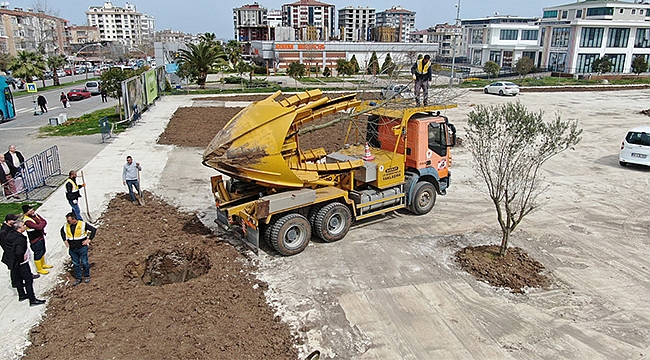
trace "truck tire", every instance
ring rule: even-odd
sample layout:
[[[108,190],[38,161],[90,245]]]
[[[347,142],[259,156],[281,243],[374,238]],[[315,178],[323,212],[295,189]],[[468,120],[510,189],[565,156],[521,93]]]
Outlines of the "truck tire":
[[[346,236],[352,223],[352,215],[348,207],[340,203],[336,202],[323,206],[318,212],[314,224],[313,231],[317,237],[327,242],[332,242],[340,240]]]
[[[416,184],[413,190],[413,195],[411,199],[411,203],[409,206],[409,210],[413,213],[417,215],[422,215],[428,213],[432,209],[435,204],[437,193],[435,188],[430,182],[423,181]]]
[[[278,219],[272,226],[270,234],[270,242],[274,249],[279,253],[285,256],[293,255],[302,252],[308,244],[311,237],[311,229],[308,220],[302,215],[295,213],[290,213]]]
[[[318,204],[311,206],[310,210],[309,210],[307,218],[310,224],[312,230],[312,234],[316,233],[315,232],[315,223],[318,213],[322,207],[326,205],[321,203],[322,204]]]

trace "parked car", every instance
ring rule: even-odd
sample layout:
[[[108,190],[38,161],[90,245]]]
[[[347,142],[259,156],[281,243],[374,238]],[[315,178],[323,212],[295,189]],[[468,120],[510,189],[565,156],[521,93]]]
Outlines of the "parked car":
[[[44,79],[48,80],[51,79],[52,79],[52,71],[45,71],[43,74]]]
[[[89,98],[91,97],[91,93],[86,89],[82,89],[78,88],[76,89],[71,89],[67,94],[67,96],[70,101],[75,100],[80,100],[84,99]]]
[[[502,82],[494,82],[484,87],[484,93],[498,94],[502,96],[507,95],[511,95],[516,96],[520,91],[519,86],[511,82],[500,81]]]
[[[97,95],[101,93],[101,86],[100,82],[96,81],[89,81],[85,83],[85,89],[91,93],[91,95]]]
[[[63,70],[57,70],[57,74],[59,78],[67,76],[66,72]]]
[[[621,166],[625,166],[629,163],[634,164],[650,166],[650,126],[640,126],[630,130],[627,134],[621,145],[619,157],[619,163]]]

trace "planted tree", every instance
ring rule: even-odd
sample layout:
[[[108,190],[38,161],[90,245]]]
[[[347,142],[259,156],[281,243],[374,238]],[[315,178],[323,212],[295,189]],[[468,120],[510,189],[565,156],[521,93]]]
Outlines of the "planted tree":
[[[522,79],[528,74],[532,71],[535,66],[533,60],[528,57],[522,57],[516,62],[515,67],[515,69]]]
[[[564,122],[557,116],[553,121],[545,122],[543,118],[543,112],[530,112],[520,102],[493,106],[478,105],[469,115],[466,139],[467,146],[473,156],[475,170],[479,178],[483,179],[487,187],[488,194],[496,209],[497,219],[502,232],[500,255],[505,256],[508,248],[509,236],[527,215],[539,206],[537,198],[544,189],[541,168],[544,163],[554,156],[578,144],[582,130],[577,128],[577,122]]]
[[[498,76],[501,69],[501,68],[496,62],[492,61],[489,61],[484,64],[483,69],[484,72],[487,73],[490,78],[492,77],[496,77]]]
[[[234,68],[240,61],[242,52],[241,45],[238,41],[234,40],[229,40],[226,45],[225,49],[226,55],[227,53],[227,58],[233,67]]]
[[[322,73],[324,77],[329,77],[331,76],[331,72],[330,68],[326,66],[323,71],[323,73]]]
[[[373,51],[367,67],[366,69],[366,73],[372,75],[376,75],[379,69],[380,69],[377,55],[375,51]]]
[[[102,83],[102,88],[107,92],[107,96],[118,100],[118,108],[120,112],[120,121],[122,118],[122,104],[121,106],[122,90],[121,83],[125,80],[129,78],[130,72],[120,69],[122,68],[111,68],[105,71],[104,70],[100,76],[100,79]]]
[[[387,74],[392,76],[395,70],[396,66],[394,62],[392,60],[390,53],[388,53],[381,68],[381,73]]]
[[[296,88],[297,88],[297,79],[300,78],[304,77],[306,73],[306,69],[305,65],[298,62],[291,62],[287,70],[287,75],[294,79]]]
[[[340,59],[338,60],[337,61],[337,71],[338,75],[350,76],[354,74],[355,72],[353,63],[344,59]]]
[[[244,89],[243,84],[243,74],[246,73],[250,73],[252,70],[252,66],[246,62],[242,61],[240,61],[236,64],[235,69],[235,71],[239,74],[241,86],[242,86],[242,90]]]
[[[190,79],[195,80],[201,88],[205,88],[205,82],[213,64],[220,58],[225,58],[226,54],[219,53],[217,48],[206,42],[201,42],[198,44],[194,44],[190,43],[186,44],[188,48],[179,50],[178,60],[180,64],[188,64],[186,65],[196,71],[189,71]]]
[[[28,82],[31,82],[34,77],[38,78],[42,78],[43,74],[46,69],[46,65],[42,55],[35,52],[24,51],[19,51],[10,64],[9,68],[12,72],[12,76],[24,79]]]
[[[50,56],[47,60],[47,64],[48,68],[52,71],[53,85],[58,87],[60,84],[60,80],[58,75],[57,70],[64,68],[67,62],[66,56],[62,54],[54,55]]]
[[[633,60],[631,66],[631,68],[632,72],[638,75],[641,73],[648,71],[648,63],[644,56],[636,56]]]
[[[350,62],[353,67],[353,69],[354,73],[358,73],[360,71],[360,67],[356,58],[356,55],[353,55],[349,62]],[[350,75],[352,75],[351,73]]]
[[[594,71],[598,73],[599,74],[606,73],[611,71],[613,65],[610,59],[611,58],[604,56],[606,57],[598,57],[600,58],[594,60],[592,64],[592,71]]]

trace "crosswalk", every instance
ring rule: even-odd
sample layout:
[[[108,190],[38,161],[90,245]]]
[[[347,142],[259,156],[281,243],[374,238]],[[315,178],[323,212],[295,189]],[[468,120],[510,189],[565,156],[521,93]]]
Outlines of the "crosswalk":
[[[16,109],[16,114],[19,114],[32,113],[36,110],[40,111],[40,109],[39,108],[35,108],[31,107],[29,108],[24,108]],[[48,112],[51,111],[58,109],[63,109],[63,106],[61,105],[58,106],[48,107]],[[68,105],[68,109],[69,108],[72,106]]]

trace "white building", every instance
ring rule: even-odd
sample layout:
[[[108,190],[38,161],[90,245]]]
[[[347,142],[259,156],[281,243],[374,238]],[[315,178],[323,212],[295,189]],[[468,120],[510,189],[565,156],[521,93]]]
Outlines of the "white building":
[[[298,34],[297,39],[304,41],[325,41],[330,39],[336,32],[335,21],[335,6],[314,0],[300,0],[296,2],[282,5],[283,21],[283,27],[293,27]]]
[[[143,14],[141,17],[141,25],[142,43],[149,44],[153,44],[154,40],[155,30],[156,32],[155,22],[155,18],[147,14]]]
[[[411,33],[416,31],[415,26],[415,18],[416,12],[408,10],[400,6],[396,6],[376,14],[376,27],[390,27],[396,29],[396,42],[409,42]]]
[[[538,18],[510,16],[496,16],[477,19],[462,20],[461,24],[463,35],[463,49],[471,65],[482,66],[488,61],[494,61],[502,67],[513,67],[520,57],[530,57],[537,66],[541,57],[541,48],[539,44],[540,32],[537,24]]]
[[[86,11],[88,26],[95,26],[99,29],[99,33],[101,41],[118,42],[128,47],[140,45],[143,43],[142,28],[143,30],[142,19],[142,14],[136,11],[136,6],[127,2],[124,7],[113,6],[112,2],[107,0],[102,7],[96,6],[92,6]],[[147,30],[151,24],[152,17],[148,17]]]
[[[461,57],[465,57],[466,53],[464,48],[462,45],[462,29],[460,26],[452,25],[446,23],[444,24],[438,24],[433,27],[431,27],[427,30],[428,42],[433,43],[438,43],[440,47],[439,56],[445,58],[451,58],[452,56]]]
[[[641,56],[650,61],[650,3],[638,1],[634,2],[598,0],[583,0],[569,4],[544,8],[543,17],[539,23],[543,50],[541,65],[555,71],[570,73],[591,73],[593,61],[601,57],[608,57],[613,65],[611,72],[620,73],[631,73],[631,63],[636,56]]]
[[[340,41],[351,41],[355,42],[362,41],[371,41],[372,29],[375,25],[376,21],[376,12],[374,8],[365,7],[355,7],[349,6],[338,10],[338,26],[340,33]]]
[[[281,10],[273,9],[269,9],[267,12],[267,23],[270,28],[274,28],[282,26],[282,12]]]
[[[267,9],[256,2],[242,6],[233,9],[233,19],[234,23],[235,39],[241,42],[245,42],[257,40],[269,40],[269,27],[267,23]]]

